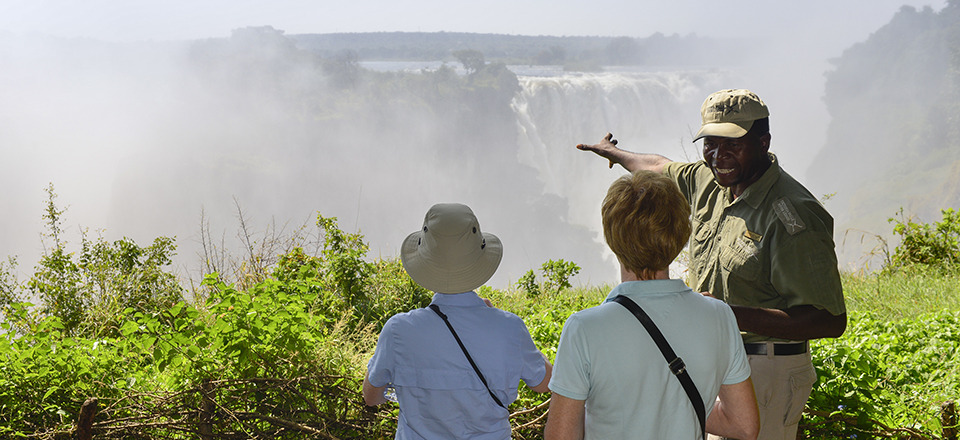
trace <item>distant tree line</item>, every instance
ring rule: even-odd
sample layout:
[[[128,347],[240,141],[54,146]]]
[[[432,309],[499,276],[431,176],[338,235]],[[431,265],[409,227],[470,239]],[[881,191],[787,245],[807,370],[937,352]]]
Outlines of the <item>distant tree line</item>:
[[[701,37],[694,35],[681,36],[677,34],[669,36],[657,33],[645,38],[585,36],[534,36],[441,32],[435,33],[380,32],[366,33],[299,34],[290,36],[299,47],[328,58],[344,52],[355,52],[360,60],[395,61],[407,60],[418,61],[447,61],[455,59],[453,53],[462,50],[474,50],[483,54],[487,60],[520,65],[556,65],[575,64],[584,66],[619,65],[640,65],[699,66],[727,63],[732,59],[741,57],[742,53],[736,56],[728,48],[743,46],[734,44],[722,44],[718,39]]]

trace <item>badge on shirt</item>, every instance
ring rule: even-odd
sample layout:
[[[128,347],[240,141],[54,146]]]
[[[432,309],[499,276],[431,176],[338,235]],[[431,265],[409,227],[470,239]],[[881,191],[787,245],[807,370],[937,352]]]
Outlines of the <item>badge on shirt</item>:
[[[744,236],[749,239],[757,242],[761,241],[762,237],[760,234],[747,230],[744,232]]]
[[[804,230],[805,226],[792,205],[789,199],[784,197],[777,200],[773,203],[774,211],[784,225],[790,235],[793,235]]]

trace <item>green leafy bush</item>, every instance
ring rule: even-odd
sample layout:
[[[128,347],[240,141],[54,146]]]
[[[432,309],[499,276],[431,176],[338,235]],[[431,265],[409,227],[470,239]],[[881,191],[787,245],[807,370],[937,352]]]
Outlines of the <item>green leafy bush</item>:
[[[41,258],[32,277],[27,281],[25,287],[41,301],[41,314],[58,317],[64,332],[69,335],[99,336],[106,332],[116,331],[117,325],[115,318],[123,309],[130,308],[144,312],[155,312],[167,309],[183,299],[183,291],[176,276],[166,270],[176,249],[173,238],[159,236],[150,246],[140,247],[131,239],[125,238],[109,243],[101,237],[94,241],[89,240],[85,231],[81,237],[80,255],[67,251],[67,242],[62,239],[61,218],[65,211],[56,207],[54,187],[50,185],[47,189],[48,198],[44,216],[47,226],[46,238],[52,242],[51,247]],[[20,289],[21,286],[4,283],[7,289]],[[22,298],[24,294],[10,294],[11,297]]]
[[[556,261],[552,260],[543,263],[540,270],[545,280],[542,284],[537,283],[534,271],[530,270],[518,280],[517,287],[531,297],[536,297],[546,290],[555,293],[559,293],[564,289],[568,289],[572,287],[569,279],[579,273],[580,267],[573,262],[567,262],[562,259]]]
[[[206,275],[191,300],[181,298],[172,274],[163,271],[174,249],[172,239],[161,238],[142,248],[126,238],[112,243],[82,239],[79,255],[69,254],[59,239],[59,211],[51,200],[48,238],[56,243],[36,267],[32,287],[46,293],[40,308],[21,301],[24,287],[13,276],[14,259],[0,267],[4,319],[0,324],[0,438],[65,438],[75,430],[79,407],[90,397],[97,397],[102,408],[94,420],[95,439],[158,438],[393,438],[398,414],[396,404],[365,407],[360,391],[365,368],[382,325],[391,315],[426,306],[433,295],[413,282],[396,259],[368,261],[362,234],[341,231],[334,218],[317,217],[324,238],[315,255],[296,245],[278,256],[269,270],[243,283],[228,283],[217,274]],[[937,405],[959,395],[960,312],[953,302],[934,301],[948,310],[915,312],[931,293],[903,281],[919,279],[899,272],[862,279],[844,278],[851,322],[842,338],[814,341],[814,363],[819,377],[800,428],[805,438],[934,438],[941,429]],[[575,263],[549,260],[540,269],[545,281],[539,285],[532,269],[515,290],[479,289],[495,306],[522,316],[537,346],[553,360],[563,324],[572,313],[600,304],[610,287],[572,288],[568,280],[580,270]],[[549,397],[521,386],[517,400],[510,408],[514,439],[541,439]],[[932,271],[919,278],[922,284],[944,283],[937,295],[956,295],[952,275]],[[72,292],[84,301],[51,305]],[[955,214],[946,210],[944,224],[956,224]]]
[[[97,397],[103,409],[93,423],[97,438],[196,438],[200,433],[215,438],[238,436],[253,438],[297,438],[332,435],[348,438],[387,438],[395,427],[396,414],[391,408],[367,409],[359,392],[366,360],[371,356],[379,327],[391,314],[424,306],[433,295],[413,283],[397,260],[364,261],[367,246],[360,235],[340,231],[334,219],[319,216],[317,224],[324,231],[324,245],[318,256],[310,256],[299,246],[280,256],[270,275],[242,289],[222,281],[216,273],[205,276],[195,302],[155,303],[156,307],[142,307],[135,295],[167,277],[143,269],[160,266],[173,241],[159,240],[150,248],[140,248],[127,239],[112,243],[85,241],[78,262],[65,252],[55,254],[63,264],[55,267],[49,257],[42,261],[34,278],[45,280],[52,292],[64,293],[61,283],[81,291],[98,293],[88,298],[106,298],[105,292],[116,292],[119,298],[111,316],[91,314],[96,301],[73,304],[78,316],[98,320],[87,327],[111,331],[70,331],[54,308],[35,309],[29,304],[9,300],[0,341],[0,437],[32,435],[66,435],[74,428],[79,408],[90,397]]]
[[[894,223],[893,232],[901,237],[901,241],[895,250],[890,263],[884,270],[893,271],[908,268],[956,270],[960,265],[960,213],[951,208],[942,210],[942,220],[933,224],[914,222],[912,218],[904,218],[902,207],[898,218],[891,218],[887,220]]]
[[[536,280],[536,275],[532,269],[521,276],[517,283],[517,287],[531,297],[536,297],[541,294],[540,287]]]
[[[938,409],[943,401],[956,399],[960,392],[956,379],[960,373],[960,359],[955,355],[960,349],[960,313],[953,311],[894,321],[880,319],[869,313],[853,313],[847,331],[841,338],[819,340],[814,343],[814,363],[819,377],[807,406],[807,417],[803,424],[809,437],[862,438],[884,432],[899,431],[917,434],[938,432],[942,429]]]

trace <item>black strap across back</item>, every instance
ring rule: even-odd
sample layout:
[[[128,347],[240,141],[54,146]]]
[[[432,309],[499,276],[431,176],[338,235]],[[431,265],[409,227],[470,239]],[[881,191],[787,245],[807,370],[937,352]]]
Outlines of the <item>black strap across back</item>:
[[[437,305],[432,304],[428,307],[434,311],[437,315],[441,317],[448,328],[453,335],[464,354],[488,392],[495,402],[498,405],[502,408],[507,409],[500,400],[490,389],[484,377],[463,344],[461,340],[450,323],[446,315],[442,313]]]
[[[702,438],[706,438],[705,425],[706,414],[703,401],[695,385],[687,372],[684,362],[677,356],[656,325],[644,311],[632,300],[622,295],[619,295],[612,300],[627,308],[642,324],[657,345],[664,357],[672,373],[677,377],[693,405],[699,421],[701,429]]]

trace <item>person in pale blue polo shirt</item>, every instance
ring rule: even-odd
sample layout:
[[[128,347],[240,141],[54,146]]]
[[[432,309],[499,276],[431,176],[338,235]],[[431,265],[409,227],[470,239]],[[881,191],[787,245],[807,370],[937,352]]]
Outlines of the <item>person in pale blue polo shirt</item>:
[[[707,432],[742,439],[755,439],[760,428],[758,406],[750,376],[751,372],[734,315],[725,303],[693,291],[681,280],[669,278],[668,267],[684,247],[690,234],[690,209],[675,182],[657,173],[639,171],[620,178],[611,185],[602,205],[602,221],[605,240],[619,261],[622,282],[611,291],[603,304],[575,313],[568,318],[562,331],[549,388],[552,394],[545,434],[546,440],[569,439],[673,439],[690,440],[702,438],[702,430],[693,403],[697,398],[705,409],[705,428]],[[621,294],[644,310],[680,359],[697,390],[695,398],[689,397],[650,335],[630,310],[615,300]]]
[[[385,391],[392,386],[400,409],[395,439],[480,439],[503,440],[511,437],[508,406],[516,399],[520,380],[536,392],[547,392],[552,366],[535,345],[523,321],[516,315],[493,307],[473,291],[492,277],[499,265],[502,255],[502,244],[495,235],[481,232],[478,221],[470,208],[461,204],[436,204],[427,211],[422,229],[409,235],[402,244],[401,257],[404,268],[414,281],[435,293],[430,307],[395,315],[388,320],[381,332],[363,384],[363,394],[366,405],[378,405],[388,401]]]

